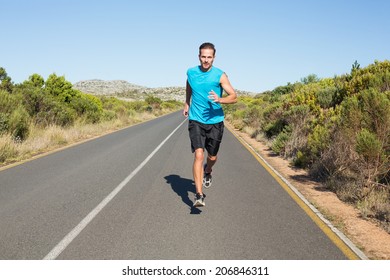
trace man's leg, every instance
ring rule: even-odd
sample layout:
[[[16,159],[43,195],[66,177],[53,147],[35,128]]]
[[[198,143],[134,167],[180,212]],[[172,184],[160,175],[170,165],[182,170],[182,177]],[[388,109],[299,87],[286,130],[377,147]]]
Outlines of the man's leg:
[[[196,207],[200,207],[205,206],[204,198],[206,197],[202,190],[203,184],[203,170],[204,152],[203,148],[199,148],[195,150],[194,154],[193,173],[195,183],[196,191],[195,201],[193,206]]]
[[[195,184],[196,192],[198,194],[203,194],[202,190],[203,172],[204,152],[205,151],[201,148],[199,148],[195,150],[194,154],[193,173],[194,180]]]
[[[209,154],[208,153],[207,159],[206,166],[205,164],[203,178],[202,184],[204,188],[207,188],[211,187],[212,183],[212,178],[211,171],[212,173],[212,168],[216,162],[217,158],[217,156],[212,156]]]
[[[224,123],[222,122],[212,126],[210,130],[207,132],[206,137],[206,142],[205,146],[208,154],[207,158],[207,162],[206,166],[205,171],[206,174],[210,174],[212,172],[212,168],[216,162],[217,160],[217,155],[219,150],[223,135],[224,129]]]
[[[208,154],[206,167],[205,169],[205,173],[210,173],[212,172],[212,168],[216,162],[217,160],[217,156],[213,156],[209,155]]]

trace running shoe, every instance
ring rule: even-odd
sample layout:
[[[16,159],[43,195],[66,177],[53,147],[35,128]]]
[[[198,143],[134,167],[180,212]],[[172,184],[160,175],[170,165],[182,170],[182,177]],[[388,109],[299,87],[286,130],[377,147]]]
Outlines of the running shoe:
[[[193,207],[201,207],[205,206],[205,204],[204,200],[206,196],[205,194],[201,195],[202,194],[196,194],[195,199],[195,203],[194,201]]]
[[[207,173],[204,171],[203,186],[204,188],[208,188],[211,187],[212,183],[212,177],[211,172],[209,173]],[[206,169],[206,164],[204,167],[204,170]]]

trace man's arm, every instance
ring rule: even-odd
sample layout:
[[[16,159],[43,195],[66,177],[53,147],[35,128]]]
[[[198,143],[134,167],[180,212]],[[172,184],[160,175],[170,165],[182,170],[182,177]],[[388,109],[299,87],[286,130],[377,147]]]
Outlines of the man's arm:
[[[192,93],[192,89],[188,82],[188,80],[187,79],[186,86],[186,99],[184,104],[183,115],[186,117],[188,117],[188,112],[190,104],[191,97]]]
[[[218,103],[225,104],[229,104],[236,103],[237,101],[237,95],[228,78],[226,74],[224,73],[223,73],[220,79],[220,83],[225,92],[229,95],[228,96],[220,98],[219,98],[217,94],[213,91],[210,92],[209,98],[215,100],[213,101]]]

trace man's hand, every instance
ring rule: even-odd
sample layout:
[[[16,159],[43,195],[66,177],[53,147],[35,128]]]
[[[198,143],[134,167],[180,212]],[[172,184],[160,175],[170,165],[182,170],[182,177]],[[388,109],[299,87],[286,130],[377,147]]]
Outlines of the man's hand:
[[[209,94],[208,98],[214,102],[219,103],[220,101],[220,99],[218,95],[212,90],[209,92]]]
[[[186,104],[184,106],[183,112],[183,116],[187,118],[188,116],[189,106],[190,105]]]

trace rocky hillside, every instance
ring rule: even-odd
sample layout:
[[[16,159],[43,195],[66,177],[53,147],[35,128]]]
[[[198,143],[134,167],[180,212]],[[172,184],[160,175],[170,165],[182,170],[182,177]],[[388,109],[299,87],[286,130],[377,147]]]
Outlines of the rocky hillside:
[[[132,84],[126,81],[120,80],[105,81],[103,80],[94,79],[92,80],[81,81],[74,84],[73,87],[85,93],[100,95],[115,95],[116,93],[120,93],[128,91],[139,90],[144,87],[138,85]]]
[[[96,95],[100,95],[115,96],[122,99],[129,100],[143,100],[148,95],[152,95],[159,98],[164,101],[169,100],[177,100],[183,102],[185,101],[185,87],[168,87],[150,88],[137,85],[121,80],[112,80],[108,81],[93,79],[95,80],[87,80],[78,82],[73,85],[74,88],[79,90],[82,92],[91,94]],[[253,93],[237,90],[236,90],[238,95],[253,95]]]
[[[91,80],[81,81],[74,84],[73,85],[74,88],[79,90],[82,92],[91,94],[96,95],[100,95],[115,96],[123,99],[134,100],[140,100],[144,99],[148,95],[152,95],[161,99],[162,100],[172,100],[185,101],[185,87],[172,87],[150,88],[145,87],[133,84],[126,81],[120,80],[114,80],[108,81],[93,79],[95,80]]]

